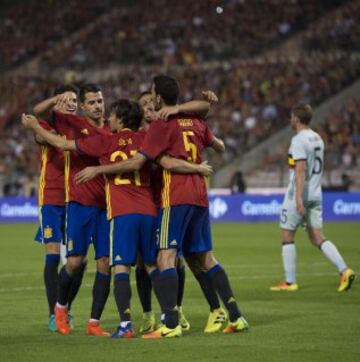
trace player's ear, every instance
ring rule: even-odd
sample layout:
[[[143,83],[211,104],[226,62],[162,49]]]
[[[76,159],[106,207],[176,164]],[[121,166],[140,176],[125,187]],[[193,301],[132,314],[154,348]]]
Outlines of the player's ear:
[[[156,104],[160,104],[158,105],[162,104],[162,99],[160,95],[158,93],[156,96]]]

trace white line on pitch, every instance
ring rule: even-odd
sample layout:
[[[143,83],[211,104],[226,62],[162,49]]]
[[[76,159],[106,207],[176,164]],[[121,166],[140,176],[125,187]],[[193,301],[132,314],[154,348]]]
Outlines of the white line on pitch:
[[[220,264],[226,269],[233,269],[260,268],[264,268],[277,267],[281,268],[281,263],[256,264]],[[29,276],[42,276],[42,270],[37,271],[39,272],[31,272],[9,273],[0,273],[0,279],[3,278],[24,277]],[[308,267],[326,265],[330,265],[329,262],[323,261],[325,262],[303,263],[297,263],[298,266],[304,266]],[[87,270],[87,273],[94,273],[97,271],[90,269],[92,270]]]
[[[0,289],[0,293],[15,292],[31,291],[40,290],[44,290],[44,287],[16,287],[14,288],[2,288]],[[239,276],[235,276],[230,278],[231,282],[233,280],[238,280],[261,279],[272,279],[275,277],[272,275],[266,274],[268,275],[261,275]],[[297,275],[301,277],[306,276],[320,277],[325,276],[335,276],[338,274],[335,272],[330,273],[328,272],[318,272],[316,273],[305,273],[307,274],[301,273]],[[86,283],[81,286],[84,287],[92,287],[93,285],[94,284]],[[193,279],[187,279],[187,283],[191,282],[192,283],[196,281]],[[135,284],[135,281],[132,281],[131,284]]]

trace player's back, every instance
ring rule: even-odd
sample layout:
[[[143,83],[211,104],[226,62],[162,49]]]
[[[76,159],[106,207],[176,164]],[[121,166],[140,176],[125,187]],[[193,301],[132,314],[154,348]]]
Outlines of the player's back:
[[[159,130],[159,137],[167,137],[167,145],[163,152],[172,157],[199,164],[202,162],[201,153],[204,148],[211,145],[213,137],[205,121],[200,118],[180,114],[170,118],[167,122],[159,121],[156,126]],[[184,204],[189,204],[207,207],[208,203],[207,188],[205,178],[198,174],[182,174],[172,173],[163,169],[162,182],[163,186],[161,195],[162,207],[166,207]]]
[[[117,175],[107,175],[106,190],[108,214],[108,218],[128,214],[142,214],[155,216],[157,213],[150,184],[150,174],[151,166],[148,161],[139,171]],[[137,132],[125,129],[107,137],[108,146],[107,151],[100,159],[100,164],[107,164],[115,162],[124,161],[134,156],[141,147],[145,134],[142,130]]]
[[[321,187],[324,159],[324,143],[319,134],[310,129],[304,129],[294,136],[292,140],[289,152],[290,156],[296,161],[302,160],[306,161],[306,174],[303,198],[308,201],[314,201],[321,200],[322,196]],[[295,175],[290,180],[290,185],[295,190]]]

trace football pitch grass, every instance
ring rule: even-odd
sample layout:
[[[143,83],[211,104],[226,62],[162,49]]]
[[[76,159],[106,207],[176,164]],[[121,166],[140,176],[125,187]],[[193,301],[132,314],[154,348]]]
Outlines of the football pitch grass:
[[[214,249],[217,257],[228,273],[241,309],[250,324],[250,331],[242,334],[225,335],[221,333],[205,335],[202,331],[208,316],[208,310],[197,285],[188,268],[183,307],[186,315],[191,324],[191,330],[178,339],[150,340],[116,340],[86,336],[84,332],[85,322],[89,316],[91,300],[91,288],[94,276],[94,262],[90,259],[88,270],[79,294],[73,306],[75,329],[71,336],[63,336],[47,331],[47,307],[42,278],[44,251],[41,245],[31,242],[37,225],[0,225],[1,236],[0,271],[0,361],[172,361],[360,361],[360,282],[356,280],[351,291],[337,294],[338,275],[334,267],[327,261],[319,250],[311,246],[302,230],[297,235],[299,292],[275,293],[269,291],[269,287],[283,278],[278,227],[274,224],[213,224]],[[335,242],[347,262],[358,273],[360,269],[360,223],[330,223],[325,226],[326,236]],[[102,320],[102,325],[109,331],[113,332],[118,322],[114,298],[111,292]],[[133,284],[132,314],[136,331],[139,326],[141,312],[134,283]],[[154,309],[159,317],[158,305],[153,297]]]

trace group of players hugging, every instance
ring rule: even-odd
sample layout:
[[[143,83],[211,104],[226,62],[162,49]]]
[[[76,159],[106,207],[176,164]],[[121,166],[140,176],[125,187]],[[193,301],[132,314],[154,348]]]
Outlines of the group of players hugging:
[[[176,79],[167,75],[157,75],[152,80],[151,89],[141,94],[137,100],[120,99],[111,104],[108,118],[105,120],[105,105],[101,88],[94,84],[86,84],[79,89],[70,85],[57,88],[54,96],[34,105],[33,114],[22,115],[22,125],[32,130],[41,150],[41,171],[39,183],[39,216],[40,226],[35,239],[46,245],[44,279],[49,309],[49,329],[69,336],[73,328],[72,304],[79,290],[86,268],[89,245],[93,244],[96,264],[96,272],[93,286],[91,314],[86,326],[86,334],[98,336],[111,336],[99,324],[110,291],[111,275],[113,275],[113,290],[120,321],[111,338],[133,338],[135,334],[131,318],[131,288],[129,276],[132,266],[136,265],[136,284],[143,311],[143,317],[139,331],[145,339],[178,337],[191,328],[182,309],[185,279],[185,261],[199,284],[210,310],[204,333],[212,333],[222,330],[225,334],[246,331],[249,327],[239,308],[226,272],[215,258],[212,246],[207,189],[207,178],[213,171],[211,166],[202,161],[201,154],[206,147],[224,153],[224,143],[212,134],[205,119],[212,103],[218,100],[212,91],[203,92],[204,99],[178,104],[179,86]],[[338,268],[341,276],[339,291],[350,289],[355,273],[348,268],[334,245],[321,233],[321,194],[315,201],[309,199],[307,190],[313,176],[309,172],[307,151],[315,144],[316,152],[311,154],[317,182],[322,173],[323,143],[308,127],[310,107],[306,105],[293,109],[291,123],[300,138],[293,146],[292,167],[296,164],[293,179],[290,183],[281,218],[283,258],[286,281],[270,289],[278,291],[294,291],[298,289],[295,278],[295,252],[294,237],[297,227],[306,220],[310,238]],[[161,320],[157,324],[152,307],[152,290],[161,308]],[[66,261],[59,270],[61,243],[66,246]],[[78,104],[83,115],[77,116]],[[302,177],[303,183],[295,180]],[[301,167],[305,174],[299,174]]]

